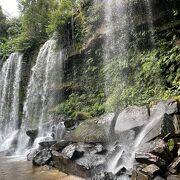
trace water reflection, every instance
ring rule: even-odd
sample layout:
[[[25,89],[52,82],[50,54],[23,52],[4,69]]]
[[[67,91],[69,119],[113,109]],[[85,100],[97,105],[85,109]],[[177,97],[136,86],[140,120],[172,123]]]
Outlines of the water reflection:
[[[33,167],[31,162],[27,162],[24,157],[0,157],[0,180],[42,180],[81,180],[83,179],[72,176],[68,176],[65,174],[56,170],[47,170],[47,168],[43,167],[35,168]]]

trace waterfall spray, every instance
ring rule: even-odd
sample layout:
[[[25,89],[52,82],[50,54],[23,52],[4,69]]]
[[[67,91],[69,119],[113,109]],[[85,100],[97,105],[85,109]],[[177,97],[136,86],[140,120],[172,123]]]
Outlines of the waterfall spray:
[[[3,139],[4,143],[3,142],[4,149],[8,149],[11,143],[17,134],[18,130],[19,118],[19,103],[20,87],[21,75],[22,61],[23,55],[18,53],[14,53],[10,55],[10,56],[3,65],[3,66],[0,73],[0,135],[1,133],[0,143]],[[8,143],[5,143],[7,139]],[[14,132],[16,133],[11,133]]]

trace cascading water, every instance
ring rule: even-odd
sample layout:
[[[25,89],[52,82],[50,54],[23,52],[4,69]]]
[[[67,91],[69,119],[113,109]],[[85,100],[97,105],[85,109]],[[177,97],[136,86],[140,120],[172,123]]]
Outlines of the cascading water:
[[[32,69],[32,75],[31,75],[27,91],[27,95],[26,100],[24,104],[24,116],[23,120],[22,131],[19,139],[18,152],[22,151],[26,146],[28,142],[28,138],[24,139],[25,138],[24,134],[26,129],[33,128],[37,128],[38,126],[39,132],[39,137],[46,137],[46,136],[50,137],[50,129],[42,127],[42,123],[51,120],[48,114],[48,111],[57,104],[58,104],[61,98],[61,93],[63,73],[63,60],[65,57],[65,50],[59,50],[57,47],[57,43],[55,39],[51,39],[46,42],[40,50],[35,65]]]
[[[136,40],[134,34],[136,34],[133,22],[133,17],[130,17],[130,14],[133,14],[133,6],[131,1],[117,0],[105,0],[105,21],[107,29],[104,51],[104,63],[105,67],[107,66],[106,70],[105,79],[105,90],[107,97],[111,94],[111,91],[118,91],[117,94],[120,94],[125,87],[126,83],[126,75],[121,74],[118,78],[119,83],[117,86],[117,77],[113,77],[111,73],[111,68],[108,69],[109,64],[115,63],[115,67],[124,68],[128,65],[128,46],[130,42],[130,37],[133,36],[134,40]],[[121,144],[118,151],[114,155],[110,161],[107,166],[107,171],[116,174],[124,167],[129,170],[133,167],[134,163],[134,155],[137,148],[142,140],[146,130],[146,128],[137,138],[135,142],[131,137],[131,133],[128,134],[127,137],[123,135],[123,137],[119,137],[119,143]],[[143,2],[144,10],[146,14],[145,18],[148,25],[148,31],[150,31],[150,42],[153,43],[153,23],[151,5],[149,0],[144,0]],[[112,84],[115,78],[115,85]],[[151,127],[147,124],[147,128]],[[126,178],[127,177],[122,177],[119,179]],[[117,107],[120,109],[122,107]]]
[[[1,142],[0,151],[5,150],[9,148],[12,142],[17,135],[18,134],[19,124],[19,101],[21,74],[22,61],[23,55],[18,53],[14,53],[10,55],[10,56],[4,64],[0,72],[0,137],[0,144]]]
[[[104,1],[105,9],[105,22],[107,31],[106,36],[104,48],[104,66],[106,67],[105,80],[105,91],[107,98],[111,92],[113,78],[111,74],[111,69],[107,66],[111,66],[111,64],[113,64],[115,59],[121,59],[121,61],[117,61],[117,62],[116,66],[121,67],[125,67],[127,63],[125,59],[121,58],[122,57],[126,57],[127,53],[128,33],[128,25],[127,20],[128,16],[127,15],[126,2],[123,0],[106,0]],[[123,88],[124,84],[123,80],[119,89]],[[117,35],[120,34],[122,35]]]

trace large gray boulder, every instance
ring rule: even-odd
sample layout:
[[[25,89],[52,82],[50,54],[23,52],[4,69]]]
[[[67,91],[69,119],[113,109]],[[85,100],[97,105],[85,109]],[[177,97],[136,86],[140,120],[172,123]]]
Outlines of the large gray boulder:
[[[99,124],[97,124],[94,122],[87,120],[83,122],[74,130],[68,132],[68,131],[64,133],[63,139],[70,142],[77,142],[94,143],[104,143],[108,141],[108,135],[107,135],[105,130],[104,127]]]
[[[27,159],[28,161],[32,161],[33,159],[40,151],[39,149],[33,149],[29,150],[29,152],[27,154]]]
[[[175,129],[173,123],[173,117],[167,114],[162,114],[157,113],[156,116],[151,117],[151,119],[150,123],[146,126],[142,132],[143,138],[141,143],[145,143],[149,141],[157,138],[158,137],[163,138],[167,135],[169,134],[173,134],[175,133]]]
[[[71,160],[71,159],[65,157],[60,153],[59,153],[56,151],[52,151],[53,159],[54,166],[59,170],[65,173],[74,175],[82,177],[87,177],[88,174],[88,170],[82,166],[77,164],[76,162]]]
[[[116,121],[115,128],[115,133],[117,133],[117,134],[124,131],[131,129],[135,127],[141,126],[147,124],[149,117],[148,108],[145,106],[141,107],[135,106],[130,106],[123,110],[119,115]]]
[[[156,139],[155,141],[151,141],[142,145],[138,150],[138,152],[149,153],[151,153],[158,156],[162,158],[168,162],[170,162],[172,159],[172,155],[167,145],[163,139]]]
[[[34,165],[39,166],[43,166],[50,163],[52,159],[52,155],[50,151],[51,150],[45,149],[43,150],[38,153],[33,157],[33,161],[32,161]]]
[[[151,164],[142,169],[142,172],[150,176],[150,177],[154,177],[155,176],[159,173],[160,169],[157,165],[153,164]]]
[[[40,148],[44,149],[48,149],[58,141],[50,140],[48,141],[42,141],[39,143],[40,147]]]
[[[131,180],[151,180],[153,179],[144,173],[137,170],[134,170],[132,173]]]
[[[64,140],[62,140],[56,143],[50,147],[50,150],[54,151],[58,151],[58,152],[62,150],[64,148],[70,143]]]
[[[101,165],[103,166],[106,161],[106,159],[104,155],[92,154],[86,154],[80,158],[79,157],[76,161],[77,164],[83,167],[88,170],[93,169],[91,168],[95,168]]]
[[[179,110],[178,103],[176,100],[172,99],[169,99],[165,101],[160,101],[159,103],[150,109],[150,115],[152,115],[158,112],[160,113],[158,114],[162,114],[160,115],[167,113],[165,114],[171,115],[177,113],[178,113]]]

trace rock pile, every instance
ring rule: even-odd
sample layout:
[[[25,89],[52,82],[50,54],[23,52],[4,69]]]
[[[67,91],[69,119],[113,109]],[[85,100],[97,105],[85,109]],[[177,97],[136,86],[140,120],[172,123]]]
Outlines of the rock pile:
[[[163,114],[163,116],[160,116],[159,123],[148,133],[146,137],[146,141],[139,149],[135,156],[136,160],[139,164],[132,174],[131,180],[139,180],[164,179],[173,180],[180,179],[180,122],[180,113],[178,109],[178,105],[176,101],[169,101]],[[159,111],[162,109],[157,105],[155,109]]]

